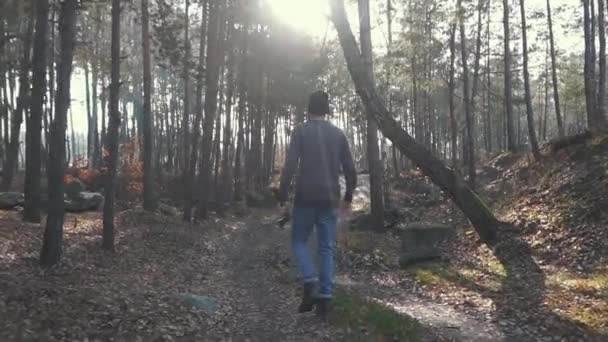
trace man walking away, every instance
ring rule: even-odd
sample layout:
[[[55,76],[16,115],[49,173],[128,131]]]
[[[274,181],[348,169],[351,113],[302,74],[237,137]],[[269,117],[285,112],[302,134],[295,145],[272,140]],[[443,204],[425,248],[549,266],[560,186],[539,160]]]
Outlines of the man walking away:
[[[338,128],[326,120],[326,115],[330,113],[328,96],[325,92],[317,91],[310,96],[308,108],[309,118],[307,122],[295,129],[292,135],[284,169],[282,173],[279,192],[279,201],[282,207],[288,197],[288,192],[293,177],[296,173],[296,191],[292,219],[292,248],[299,271],[303,279],[303,298],[298,310],[300,313],[312,311],[316,304],[316,314],[323,318],[327,317],[332,294],[332,281],[334,269],[334,256],[336,245],[336,228],[339,210],[341,216],[350,210],[353,194],[357,180],[356,172],[348,142],[344,133]],[[314,295],[314,266],[306,243],[314,226],[316,227],[319,266],[318,264],[319,284],[318,294]],[[346,189],[344,197],[340,200],[340,185],[339,180],[340,168],[346,177]]]

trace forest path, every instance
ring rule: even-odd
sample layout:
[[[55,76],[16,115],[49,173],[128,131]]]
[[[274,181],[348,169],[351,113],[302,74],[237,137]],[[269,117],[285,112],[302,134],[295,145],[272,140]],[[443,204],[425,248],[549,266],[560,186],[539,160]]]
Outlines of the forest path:
[[[272,219],[270,215],[259,214],[244,223],[237,224],[233,233],[225,238],[223,252],[218,255],[218,263],[229,268],[224,272],[216,272],[220,277],[216,280],[228,286],[228,298],[235,309],[230,321],[234,328],[231,338],[237,341],[327,341],[341,340],[340,336],[326,324],[318,320],[311,314],[300,315],[296,313],[298,302],[298,288],[290,281],[289,262],[286,233],[272,224]]]
[[[222,304],[232,308],[226,323],[234,341],[334,341],[347,340],[343,331],[320,321],[311,314],[297,314],[296,309],[299,302],[299,288],[290,258],[288,229],[280,229],[274,223],[277,219],[270,213],[256,213],[255,217],[234,226],[233,232],[226,236],[218,249],[214,265],[224,265],[228,269],[211,272],[216,276],[206,281],[218,284],[225,284],[222,296],[227,302]],[[497,325],[467,314],[458,312],[449,306],[437,304],[393,287],[383,287],[343,271],[336,276],[336,285],[360,297],[384,304],[401,314],[411,316],[420,322],[424,329],[419,338],[424,341],[507,341]]]

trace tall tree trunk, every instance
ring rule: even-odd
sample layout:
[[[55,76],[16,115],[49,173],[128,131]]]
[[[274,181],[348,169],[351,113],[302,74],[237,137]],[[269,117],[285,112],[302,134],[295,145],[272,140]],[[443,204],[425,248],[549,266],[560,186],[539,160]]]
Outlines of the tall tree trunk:
[[[392,70],[393,66],[391,62],[393,60],[391,55],[393,42],[392,29],[392,13],[393,9],[392,0],[387,0],[387,31],[388,35],[387,56],[387,65],[386,69],[387,77],[387,96],[388,106],[389,112],[393,113],[392,103],[393,105],[392,96],[391,86],[392,80]],[[392,143],[391,150],[393,166],[393,170],[395,179],[399,178],[400,172],[397,157],[397,150],[396,146]]]
[[[599,48],[599,77],[597,93],[597,122],[601,125],[601,129],[606,129],[605,105],[606,91],[606,35],[605,12],[605,5],[604,0],[598,0],[598,16]]]
[[[451,161],[454,172],[457,172],[458,168],[458,150],[457,146],[458,136],[458,130],[455,112],[455,60],[456,58],[455,43],[456,25],[455,23],[451,25],[449,46],[450,52],[450,65],[448,90],[449,92],[449,111],[450,119],[451,141]]]
[[[213,138],[213,184],[212,188],[213,199],[219,204],[219,194],[218,196],[219,187],[220,162],[222,158],[222,150],[221,146],[222,142],[222,109],[224,106],[224,85],[223,76],[220,79],[220,87],[219,89],[220,99],[218,107],[218,112],[215,118],[215,132]],[[219,74],[223,75],[223,71]]]
[[[99,64],[97,60],[94,60],[92,64],[92,106],[93,128],[93,166],[96,170],[101,162],[101,153],[98,120],[98,95],[99,73]],[[96,40],[94,44],[94,53],[97,54],[99,50],[98,46],[100,37],[100,20],[99,8],[95,5],[95,36]]]
[[[55,112],[51,129],[51,133],[49,166],[47,171],[48,179],[48,213],[40,258],[40,263],[44,266],[52,266],[59,262],[62,252],[64,212],[64,188],[65,158],[65,138],[67,118],[67,111],[70,104],[70,91],[73,56],[75,41],[78,0],[66,0],[61,3],[60,21],[60,56],[57,74],[57,88]]]
[[[207,33],[207,1],[202,2],[202,11],[201,36],[199,48],[199,57],[197,75],[197,82],[195,116],[193,128],[192,146],[190,152],[191,153],[188,166],[185,170],[184,182],[185,186],[184,192],[186,196],[183,216],[183,220],[187,222],[191,220],[193,204],[194,200],[193,195],[193,184],[196,170],[196,166],[198,162],[198,147],[200,136],[200,126],[203,115],[203,95],[204,81],[205,59],[205,52]]]
[[[78,151],[77,150],[77,144],[74,126],[73,112],[72,107],[70,107],[69,112],[69,120],[70,124],[71,136],[69,140],[71,147],[71,157],[68,161],[68,165],[72,164],[72,166],[76,167],[76,160]]]
[[[544,87],[543,116],[543,123],[542,121],[543,130],[539,133],[541,134],[541,138],[544,142],[547,138],[547,131],[549,107],[549,58],[550,54],[549,45],[547,41],[546,55],[545,58],[545,68]],[[559,126],[558,129],[559,132]]]
[[[27,25],[26,32],[24,32],[22,48],[23,48],[19,71],[19,94],[17,100],[17,107],[13,112],[11,123],[10,142],[7,151],[7,159],[3,171],[2,183],[0,185],[0,190],[4,191],[8,191],[11,187],[15,171],[18,167],[18,158],[20,146],[20,135],[24,112],[29,103],[29,93],[30,83],[29,76],[32,39],[34,28],[34,10],[32,9],[32,15],[27,19]]]
[[[108,97],[106,89],[106,78],[102,72],[101,87],[102,91],[101,108],[102,113],[101,124],[101,146],[106,147],[107,145],[106,139],[107,131],[107,123],[106,125],[107,119],[106,120]]]
[[[478,13],[477,21],[476,40],[475,57],[473,71],[473,82],[471,94],[471,109],[474,114],[476,111],[476,99],[478,91],[480,81],[481,55],[482,39],[483,21],[482,23],[483,17],[484,3],[489,6],[488,0],[479,0],[477,7],[477,15]],[[474,131],[472,135],[475,135]]]
[[[264,131],[264,148],[263,159],[264,163],[263,170],[263,181],[265,185],[269,183],[273,168],[273,152],[275,145],[275,139],[274,141],[275,133],[275,110],[271,104],[266,111],[266,119]]]
[[[228,47],[227,52],[227,88],[225,113],[226,121],[224,126],[223,141],[223,150],[224,152],[221,164],[222,173],[221,180],[220,193],[218,197],[220,211],[223,213],[224,208],[228,206],[232,196],[231,178],[232,170],[230,160],[231,162],[232,131],[232,110],[235,84],[234,75],[235,64],[233,40],[235,35],[233,28],[234,24],[230,22],[229,38],[231,42]]]
[[[199,198],[196,215],[200,219],[205,219],[208,215],[208,206],[211,178],[211,172],[212,164],[211,153],[214,124],[217,109],[218,85],[221,67],[223,59],[223,28],[225,27],[223,14],[223,0],[220,3],[214,2],[210,4],[209,28],[207,34],[207,40],[208,48],[206,62],[207,70],[205,82],[206,86],[205,104],[204,107],[203,136],[200,156],[202,164],[200,169],[196,188],[199,192]]]
[[[5,97],[6,91],[6,63],[4,60],[4,54],[2,49],[0,49],[0,168],[4,167],[5,157],[4,132],[3,127],[5,123],[5,119],[8,115],[7,100]],[[5,35],[5,21],[0,18],[0,39],[4,39]],[[4,4],[0,4],[0,9],[4,9]]]
[[[492,131],[491,108],[491,97],[492,79],[490,74],[491,72],[491,51],[490,46],[491,36],[490,32],[491,16],[491,0],[489,0],[487,6],[487,12],[486,35],[487,46],[486,65],[486,89],[487,87],[486,96],[486,120],[487,130],[486,132],[487,148],[488,153],[493,151],[493,136]]]
[[[503,16],[504,38],[504,99],[506,114],[507,147],[509,151],[514,152],[517,150],[517,146],[515,138],[513,111],[512,86],[512,73],[511,69],[512,59],[510,47],[510,28],[509,19],[510,13],[509,0],[503,0]]]
[[[551,52],[552,84],[553,82],[553,94],[555,110],[556,117],[559,137],[564,137],[565,133],[564,126],[562,118],[560,102],[559,93],[559,85],[557,73],[557,67],[555,43],[554,35],[553,31],[552,12],[551,7],[550,0],[546,0],[547,8],[547,14],[549,34],[549,40]]]
[[[224,92],[224,79],[223,64],[220,69],[219,90],[219,100],[215,124],[214,134],[212,146],[213,146],[212,154],[213,166],[213,184],[210,190],[213,198],[219,204],[218,188],[219,184],[218,180],[219,178],[219,169],[222,151],[221,150],[222,124],[221,120],[225,90]]]
[[[474,226],[482,241],[491,245],[496,242],[496,226],[499,222],[492,213],[476,194],[458,177],[438,159],[433,156],[420,144],[407,134],[391,116],[378,94],[368,73],[367,67],[360,57],[361,55],[347,19],[343,0],[331,0],[332,20],[337,31],[347,64],[358,94],[367,110],[377,122],[385,136],[398,146],[403,153],[421,168],[424,173],[436,184],[449,195],[464,213]]]
[[[601,127],[597,119],[597,108],[595,63],[596,63],[594,49],[595,51],[595,38],[593,24],[590,7],[593,0],[583,0],[584,14],[584,20],[585,52],[585,62],[584,66],[585,82],[585,88],[586,104],[588,127],[592,132],[597,132]]]
[[[50,122],[52,122],[53,118],[55,98],[55,49],[56,23],[55,25],[56,17],[56,7],[52,1],[51,11],[50,40],[50,45],[48,63],[48,94],[49,98],[48,100],[49,104],[47,116],[48,125],[46,134],[46,140],[47,150],[49,150],[50,132]]]
[[[469,178],[469,183],[472,188],[475,188],[475,182],[476,172],[475,167],[474,134],[474,123],[471,105],[471,97],[469,86],[469,81],[468,56],[466,44],[466,35],[464,21],[464,9],[462,6],[462,0],[458,0],[457,4],[461,43],[461,53],[463,73],[463,96],[466,127],[466,147],[467,145],[466,161]]]
[[[120,9],[120,0],[112,0],[111,63],[111,79],[110,90],[108,135],[106,149],[108,151],[107,162],[107,176],[105,188],[105,201],[103,211],[103,236],[102,247],[107,250],[114,251],[114,218],[115,206],[114,208],[117,172],[118,156],[119,151],[118,140],[119,130],[121,121],[119,107],[120,85]]]
[[[34,50],[31,107],[30,114],[26,123],[26,164],[25,187],[24,191],[25,195],[25,209],[23,214],[24,220],[31,222],[40,223],[40,206],[41,196],[40,192],[41,164],[41,135],[44,97],[46,90],[46,73],[48,37],[48,22],[49,4],[48,0],[41,0],[36,3],[36,31],[34,41]]]
[[[522,27],[522,39],[523,61],[524,86],[525,90],[525,95],[528,129],[530,144],[534,156],[537,161],[541,161],[541,155],[539,149],[538,142],[535,129],[534,118],[529,71],[528,64],[528,52],[527,35],[526,14],[524,0],[520,0],[521,19]]]
[[[245,148],[245,138],[244,125],[246,105],[247,91],[246,83],[247,67],[248,39],[249,35],[248,30],[248,18],[245,16],[245,22],[242,27],[242,45],[240,53],[239,61],[238,80],[237,78],[239,98],[238,111],[237,145],[235,153],[234,174],[234,200],[238,202],[243,200],[244,189],[243,185],[242,173],[243,168],[242,162],[243,156],[243,152]]]
[[[91,105],[90,83],[90,79],[89,64],[86,60],[84,64],[85,80],[85,102],[87,118],[87,138],[86,142],[87,144],[86,149],[87,167],[92,169],[93,159],[93,149],[92,151],[93,143],[93,121]]]
[[[152,161],[153,151],[153,116],[151,104],[152,86],[150,47],[148,0],[141,0],[142,10],[142,31],[143,53],[143,81],[144,85],[143,122],[143,138],[144,142],[143,151],[143,206],[145,210],[153,211],[156,207],[154,191],[154,169]]]
[[[190,0],[185,0],[185,49],[183,67],[184,96],[182,126],[182,139],[183,159],[181,163],[184,171],[188,170],[190,154],[190,144],[191,144],[189,135],[190,133],[189,129],[190,125],[190,101],[189,92],[190,70],[189,66],[190,62],[190,52],[189,29],[189,14]]]
[[[374,121],[371,113],[367,113],[367,153],[369,169],[371,210],[372,225],[376,230],[380,231],[384,230],[384,214],[383,183],[383,174],[378,143],[378,132],[377,123]],[[371,36],[369,0],[358,0],[358,5],[360,25],[361,56],[369,79],[373,81],[374,77],[373,72],[372,47]]]

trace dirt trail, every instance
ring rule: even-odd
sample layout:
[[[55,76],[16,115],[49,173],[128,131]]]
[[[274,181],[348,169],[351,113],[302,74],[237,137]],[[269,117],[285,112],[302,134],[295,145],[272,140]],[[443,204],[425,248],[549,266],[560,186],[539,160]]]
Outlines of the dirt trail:
[[[216,271],[209,282],[226,284],[224,298],[229,298],[230,302],[223,303],[233,315],[228,318],[228,330],[234,333],[231,337],[237,341],[333,341],[345,339],[341,332],[319,321],[313,315],[299,315],[294,312],[298,302],[297,286],[289,255],[288,244],[288,229],[278,229],[274,224],[274,217],[266,216],[259,221],[252,220],[236,226],[232,234],[224,237],[215,265],[227,267],[226,271]],[[367,298],[385,303],[396,311],[416,318],[424,327],[433,332],[432,336],[421,336],[422,340],[471,341],[502,341],[507,339],[496,325],[459,312],[447,306],[440,305],[396,289],[384,288],[363,282],[344,272],[337,276],[336,284]]]
[[[217,256],[216,265],[220,267],[226,267],[225,272],[217,270],[209,281],[226,285],[224,296],[229,302],[221,304],[230,307],[233,314],[226,319],[231,332],[230,338],[235,341],[331,341],[340,340],[340,336],[327,325],[319,321],[312,315],[297,315],[296,310],[298,304],[297,289],[290,280],[289,263],[286,247],[285,232],[272,225],[271,218],[267,217],[256,223],[238,224],[232,233],[224,237]]]

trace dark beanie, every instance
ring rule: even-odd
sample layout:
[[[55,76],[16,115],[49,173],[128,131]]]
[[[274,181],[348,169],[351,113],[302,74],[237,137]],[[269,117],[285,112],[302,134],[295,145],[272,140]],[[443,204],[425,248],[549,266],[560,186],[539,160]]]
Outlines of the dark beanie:
[[[309,114],[318,115],[326,115],[330,113],[329,100],[328,94],[323,91],[316,91],[310,95],[308,109]]]

